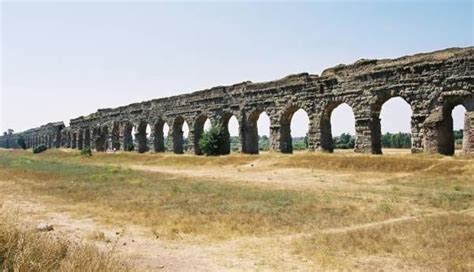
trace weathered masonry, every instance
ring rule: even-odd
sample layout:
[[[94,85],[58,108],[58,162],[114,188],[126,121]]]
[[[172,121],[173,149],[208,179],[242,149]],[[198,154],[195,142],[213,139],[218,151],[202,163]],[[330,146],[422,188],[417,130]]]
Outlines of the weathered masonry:
[[[270,118],[270,150],[286,153],[292,153],[292,141],[290,127],[291,118],[298,109],[305,109],[310,121],[308,138],[310,150],[332,152],[333,147],[330,118],[333,109],[343,102],[352,107],[355,117],[356,138],[355,151],[381,155],[381,128],[379,115],[383,104],[392,97],[401,97],[410,105],[413,112],[411,123],[412,152],[425,152],[452,155],[454,151],[452,109],[459,104],[466,108],[464,129],[463,152],[474,155],[474,47],[449,49],[390,60],[360,60],[351,65],[341,65],[325,70],[321,76],[306,73],[288,76],[279,80],[261,83],[244,82],[229,86],[221,86],[188,94],[158,99],[116,108],[101,109],[94,113],[70,120],[70,126],[66,128],[62,122],[49,124],[20,133],[0,137],[0,147],[17,147],[17,137],[23,137],[28,148],[44,143],[50,147],[81,149],[88,147],[97,151],[116,150],[147,152],[162,152],[167,149],[179,154],[183,152],[183,133],[182,126],[185,121],[189,126],[188,151],[198,155],[202,153],[197,143],[203,131],[206,118],[227,128],[230,117],[235,116],[239,123],[242,153],[258,154],[258,142],[257,121],[259,114],[265,111]],[[221,154],[230,153],[230,141],[221,146]],[[169,125],[169,135],[166,144],[163,132],[164,123]],[[147,125],[151,128],[147,134]]]

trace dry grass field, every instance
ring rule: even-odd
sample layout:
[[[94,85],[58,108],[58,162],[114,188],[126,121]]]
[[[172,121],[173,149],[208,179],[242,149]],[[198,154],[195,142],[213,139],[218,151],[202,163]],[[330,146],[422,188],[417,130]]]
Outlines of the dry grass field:
[[[267,153],[256,156],[236,154],[220,157],[163,154],[103,153],[84,158],[77,151],[51,150],[35,156],[29,151],[0,150],[0,205],[5,223],[0,224],[0,258],[2,269],[9,269],[16,263],[22,267],[38,258],[14,241],[2,246],[4,240],[11,236],[27,235],[34,245],[28,246],[61,252],[62,259],[48,261],[44,267],[64,270],[85,259],[92,260],[89,271],[145,270],[178,271],[202,270],[211,271],[236,270],[317,271],[321,270],[448,271],[473,271],[474,265],[474,159],[461,156],[449,157],[410,154],[405,151],[387,150],[383,156],[366,155],[343,152],[328,154],[301,152],[291,155]],[[30,227],[45,222],[55,225],[55,229],[46,236],[32,231]],[[95,260],[105,260],[100,268]],[[22,257],[19,262],[13,255]]]

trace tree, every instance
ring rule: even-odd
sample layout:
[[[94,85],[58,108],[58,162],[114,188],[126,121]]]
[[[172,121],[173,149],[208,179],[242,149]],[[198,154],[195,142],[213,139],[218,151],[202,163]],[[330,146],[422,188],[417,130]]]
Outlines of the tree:
[[[47,147],[43,144],[41,144],[37,146],[33,149],[33,153],[36,154],[41,153],[47,150]]]
[[[209,155],[214,155],[212,156],[220,155],[221,146],[225,143],[225,135],[221,126],[219,125],[212,125],[212,126],[209,131],[204,132],[204,133],[199,141],[199,146],[204,154]]]
[[[355,137],[348,133],[342,133],[340,136],[334,137],[333,141],[334,143],[334,147],[337,149],[349,149],[354,148],[355,144]]]
[[[264,151],[268,151],[269,149],[269,140],[268,136],[264,135],[260,137],[259,138],[259,150]]]

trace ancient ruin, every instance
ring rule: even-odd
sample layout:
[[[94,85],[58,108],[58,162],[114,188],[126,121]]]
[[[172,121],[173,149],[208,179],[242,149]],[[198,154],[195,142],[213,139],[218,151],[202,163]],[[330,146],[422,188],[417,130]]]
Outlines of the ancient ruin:
[[[204,123],[207,118],[227,128],[230,117],[235,116],[239,123],[242,153],[258,154],[258,140],[257,121],[259,114],[265,111],[270,118],[270,150],[288,153],[293,152],[290,125],[293,114],[299,109],[305,109],[310,121],[308,139],[310,150],[333,152],[330,117],[333,109],[343,102],[352,107],[355,117],[356,138],[355,152],[381,154],[381,128],[379,115],[383,104],[392,97],[400,97],[410,104],[413,113],[411,121],[412,152],[425,152],[452,155],[454,151],[452,109],[457,105],[462,105],[466,108],[464,130],[463,153],[474,154],[474,47],[449,49],[388,60],[360,60],[350,65],[340,65],[323,71],[321,76],[306,73],[291,75],[279,80],[260,83],[244,82],[229,86],[220,86],[183,95],[157,99],[115,108],[101,109],[89,115],[72,119],[68,128],[61,122],[52,123],[19,133],[0,136],[0,146],[6,148],[18,148],[17,139],[22,136],[28,148],[43,144],[49,147],[81,149],[88,147],[99,152],[114,149],[118,150],[144,152],[165,152],[163,129],[165,122],[170,126],[168,150],[178,154],[183,153],[183,134],[182,125],[186,121],[189,126],[189,146],[188,151],[198,155],[202,154],[197,143],[203,132]],[[231,151],[229,141],[221,147],[221,154],[227,154]],[[136,130],[136,144],[133,144],[132,130]],[[151,128],[151,133],[145,132],[148,124]]]

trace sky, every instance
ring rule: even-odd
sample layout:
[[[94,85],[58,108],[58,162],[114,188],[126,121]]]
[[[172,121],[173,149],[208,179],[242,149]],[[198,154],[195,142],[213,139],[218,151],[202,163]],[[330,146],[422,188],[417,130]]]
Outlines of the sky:
[[[238,2],[134,2],[130,1],[34,2],[3,1],[0,5],[1,41],[0,70],[0,131],[10,128],[20,131],[54,121],[63,121],[68,125],[69,119],[95,112],[99,108],[115,107],[156,98],[186,93],[219,85],[225,85],[250,80],[254,82],[273,80],[295,73],[305,72],[319,74],[325,69],[341,63],[348,64],[362,58],[390,58],[453,47],[473,46],[474,7],[472,1],[395,1],[257,2],[252,1]],[[382,131],[387,132],[410,131],[410,107],[402,101],[396,100],[385,105],[382,110]],[[349,107],[342,105],[332,115],[333,135],[354,131],[353,115]],[[307,129],[307,117],[304,112],[296,115],[292,123],[293,136],[303,136]],[[454,115],[455,127],[461,128],[463,109],[456,109]],[[260,134],[268,134],[268,120],[263,116],[259,121]],[[237,127],[231,127],[231,134],[235,134]]]

